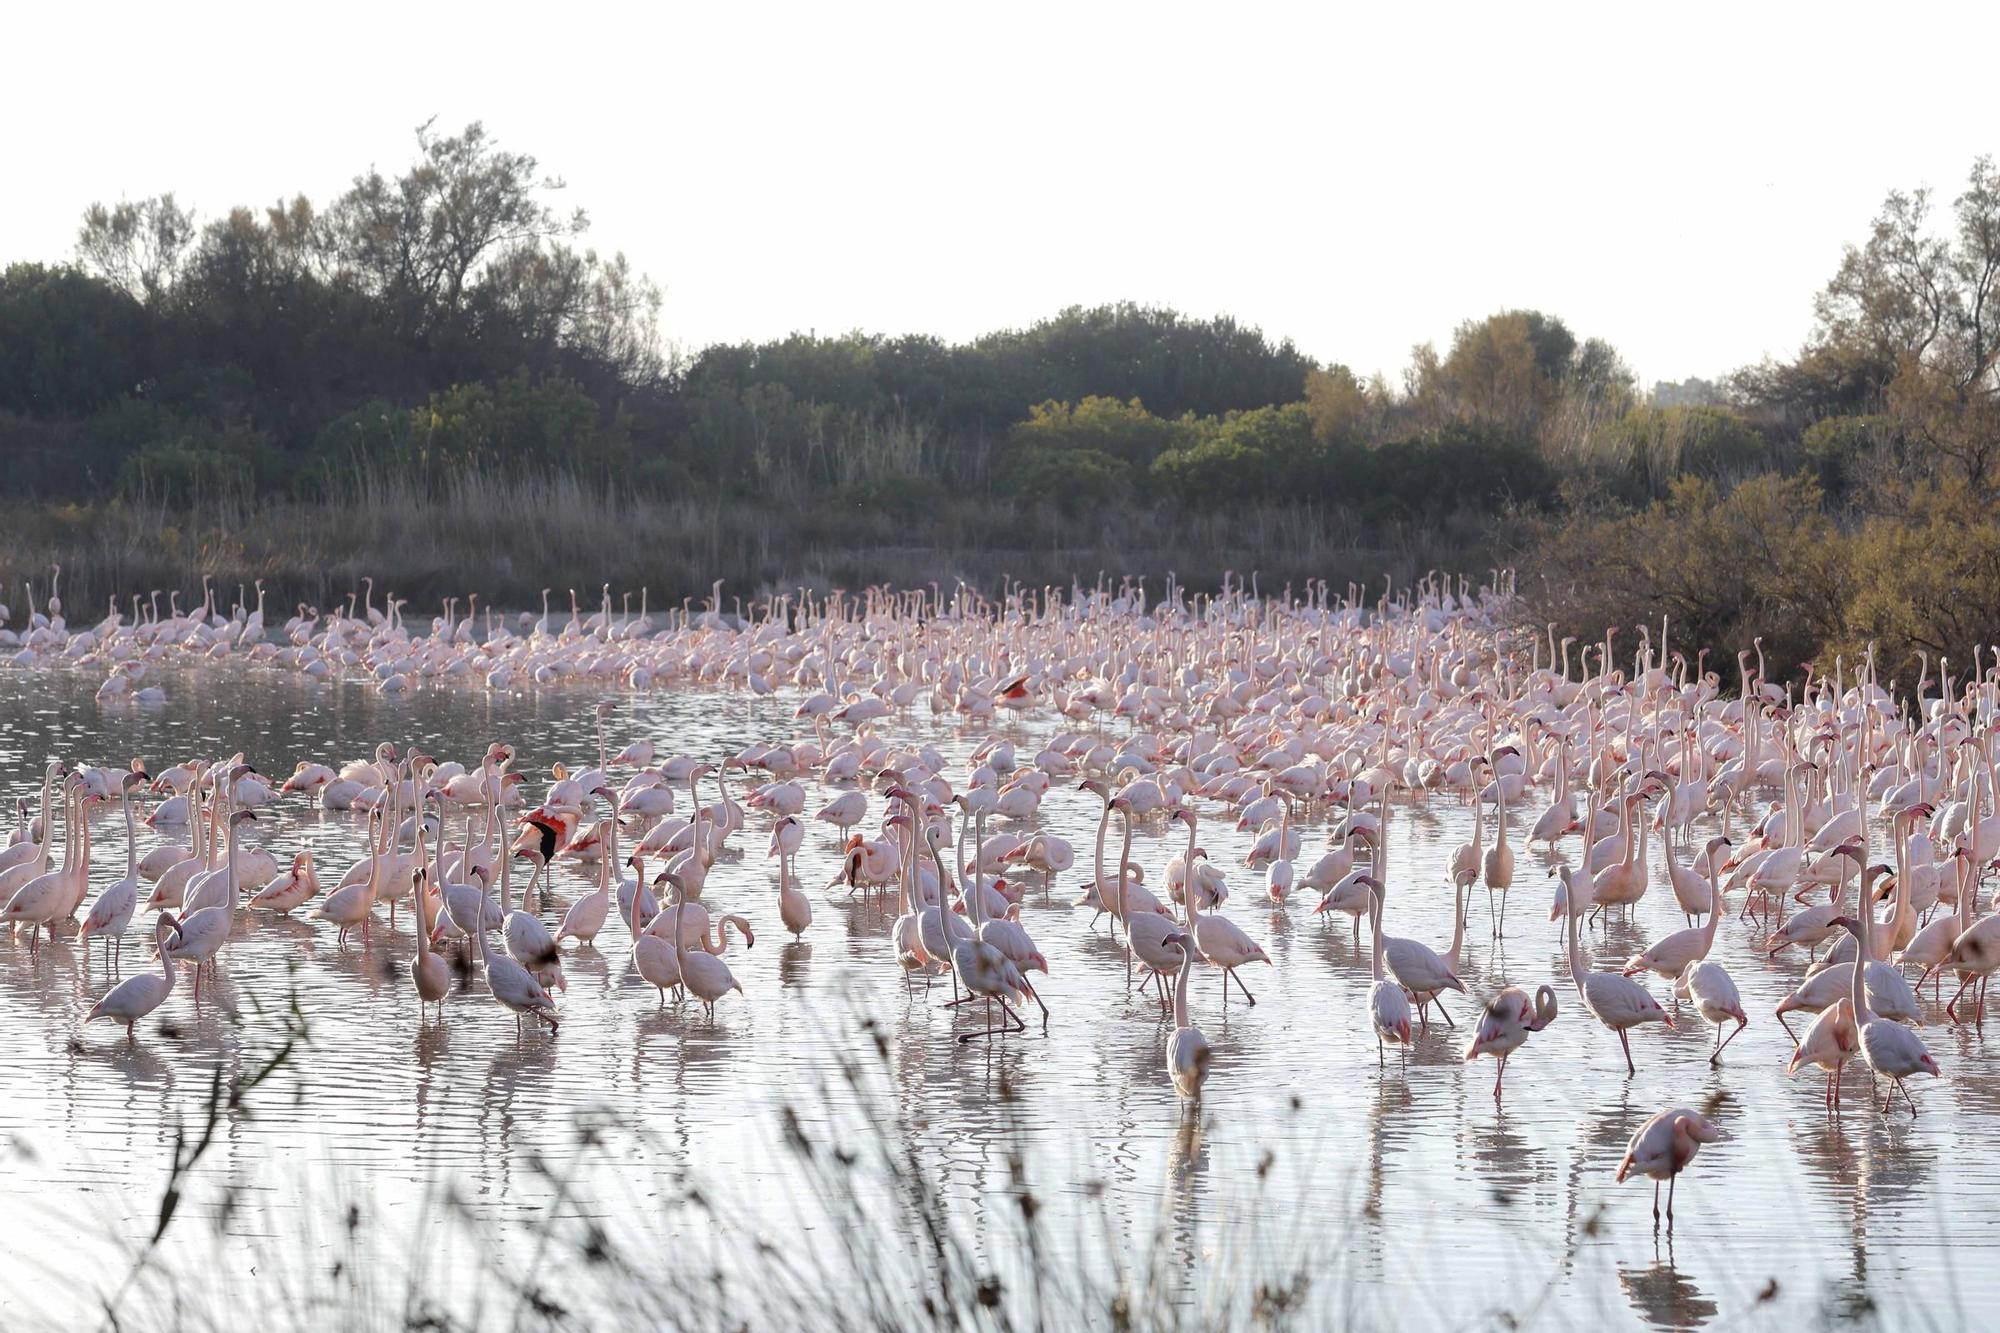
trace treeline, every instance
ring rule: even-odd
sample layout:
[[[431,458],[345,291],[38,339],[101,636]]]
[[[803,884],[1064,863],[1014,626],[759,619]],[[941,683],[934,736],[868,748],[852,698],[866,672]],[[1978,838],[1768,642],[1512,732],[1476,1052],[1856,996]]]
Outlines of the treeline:
[[[1929,191],[1891,192],[1864,242],[1851,247],[1815,302],[1815,329],[1799,357],[1740,370],[1726,386],[1731,416],[1755,430],[1761,443],[1718,477],[1665,474],[1665,493],[1640,506],[1582,494],[1560,511],[1524,516],[1515,547],[1537,578],[1538,610],[1588,638],[1602,626],[1670,616],[1690,642],[1738,651],[1760,636],[1782,666],[1812,662],[1821,671],[1848,669],[1873,647],[1883,674],[1912,689],[1926,666],[1936,682],[1942,658],[1960,678],[2000,654],[2000,243],[2000,171],[1982,157],[1946,210],[1937,210]],[[1711,662],[1733,679],[1733,662]]]
[[[443,506],[466,476],[559,481],[618,497],[724,501],[907,517],[915,534],[977,515],[990,534],[1016,516],[1098,523],[1296,509],[1362,553],[1373,530],[1409,553],[1412,532],[1448,533],[1467,561],[1506,557],[1520,566],[1534,613],[1582,633],[1668,614],[1696,641],[1734,648],[1761,634],[1787,663],[1881,643],[1887,669],[2000,639],[2000,174],[1983,158],[1946,209],[1923,191],[1895,193],[1816,298],[1814,331],[1799,355],[1720,378],[1641,388],[1614,348],[1542,312],[1516,309],[1466,321],[1443,348],[1417,347],[1398,381],[1363,377],[1230,320],[1129,305],[1073,310],[964,343],[859,333],[667,352],[659,335],[660,290],[625,261],[587,248],[588,216],[558,207],[562,184],[473,125],[453,136],[420,130],[415,160],[398,176],[369,172],[324,205],[301,197],[201,221],[168,196],[87,209],[70,263],[13,263],[0,277],[0,455],[13,497],[149,505],[191,514],[209,504],[431,495]]]
[[[659,289],[624,261],[583,248],[588,216],[556,206],[562,189],[531,156],[502,149],[476,123],[455,136],[420,130],[416,158],[399,176],[369,171],[330,203],[299,197],[200,221],[170,195],[85,210],[72,263],[13,263],[0,278],[0,447],[15,493],[62,499],[144,496],[180,505],[215,495],[325,496],[359,473],[435,483],[468,470],[560,473],[643,493],[924,506],[945,492],[1079,511],[1122,502],[1314,503],[1403,516],[1550,503],[1589,445],[1636,406],[1634,383],[1612,349],[1536,312],[1509,312],[1465,326],[1443,356],[1421,349],[1400,390],[1326,365],[1235,321],[1127,305],[1065,311],[1034,325],[954,345],[932,337],[804,336],[667,358],[658,335]],[[1672,408],[1606,470],[1607,485],[1638,493],[1654,483],[1664,438],[1694,467],[1721,466],[1748,448],[1738,429]]]

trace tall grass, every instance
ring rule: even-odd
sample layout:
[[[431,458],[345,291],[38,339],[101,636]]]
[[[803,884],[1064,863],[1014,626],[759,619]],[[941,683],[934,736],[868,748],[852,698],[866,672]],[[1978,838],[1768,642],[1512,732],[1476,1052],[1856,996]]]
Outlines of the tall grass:
[[[1099,571],[1146,576],[1157,590],[1170,570],[1190,588],[1217,587],[1225,572],[1258,573],[1266,591],[1312,579],[1406,582],[1434,567],[1468,568],[1488,563],[1489,525],[1472,515],[1439,525],[1365,522],[1353,513],[1282,504],[1227,510],[1118,507],[1084,517],[982,497],[844,492],[796,501],[649,497],[564,476],[518,479],[473,471],[427,487],[364,472],[327,502],[210,498],[188,508],[124,498],[86,505],[5,504],[0,510],[0,597],[20,607],[27,577],[45,594],[50,564],[61,562],[66,616],[75,625],[100,619],[108,599],[174,588],[196,596],[204,575],[218,583],[224,609],[255,579],[265,579],[276,618],[298,601],[328,609],[373,576],[378,598],[390,590],[426,611],[446,597],[477,593],[489,606],[536,608],[545,586],[562,605],[573,587],[590,606],[606,582],[616,594],[648,588],[655,608],[705,596],[718,577],[737,595],[888,583],[908,587],[961,581],[990,590],[1007,577],[1034,586],[1092,580]]]
[[[579,1111],[565,1162],[532,1156],[526,1166],[547,1206],[513,1216],[434,1178],[417,1208],[384,1209],[343,1181],[281,1181],[277,1196],[317,1201],[261,1219],[236,1236],[228,1222],[260,1191],[238,1175],[219,1185],[197,1171],[221,1124],[265,1110],[256,1089],[311,1041],[295,1003],[280,1044],[248,1076],[226,1077],[218,1064],[195,1130],[177,1129],[154,1223],[113,1239],[125,1268],[82,1266],[35,1290],[18,1327],[205,1330],[241,1327],[244,1300],[255,1297],[259,1325],[274,1333],[331,1326],[443,1330],[653,1327],[686,1329],[813,1328],[856,1330],[1109,1328],[1164,1331],[1301,1325],[1341,1309],[1353,1324],[1359,1292],[1341,1289],[1345,1235],[1322,1215],[1267,1225],[1279,1203],[1264,1187],[1270,1156],[1239,1196],[1197,1265],[1194,1238],[1168,1217],[1137,1239],[1114,1219],[1100,1186],[1066,1226],[1053,1225],[1042,1191],[1074,1182],[1035,1180],[1018,1150],[1004,1155],[1004,1175],[971,1183],[948,1166],[938,1129],[897,1111],[895,1050],[887,1035],[865,1018],[840,1035],[845,1055],[830,1075],[778,1109],[778,1137],[791,1191],[781,1234],[734,1201],[758,1183],[703,1177],[676,1143],[602,1110]],[[1202,1171],[1204,1124],[1192,1113],[1183,1118],[1169,1157],[1176,1174]],[[989,1097],[995,1127],[1032,1141],[1004,1075]],[[218,1195],[210,1226],[189,1220],[211,1187]]]

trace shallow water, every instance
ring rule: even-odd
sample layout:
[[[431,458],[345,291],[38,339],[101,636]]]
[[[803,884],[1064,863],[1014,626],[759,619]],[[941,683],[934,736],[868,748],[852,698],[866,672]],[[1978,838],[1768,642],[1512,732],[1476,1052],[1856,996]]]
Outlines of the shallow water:
[[[526,1034],[478,988],[451,997],[444,1026],[421,1027],[407,978],[408,916],[343,950],[326,923],[246,917],[198,1006],[184,982],[129,1045],[121,1029],[79,1020],[109,982],[98,949],[0,939],[0,1183],[18,1263],[51,1281],[0,1286],[5,1323],[66,1322],[115,1282],[156,1222],[180,1127],[199,1134],[217,1065],[236,1079],[271,1058],[294,996],[309,1035],[294,1057],[222,1115],[173,1223],[210,1292],[228,1292],[285,1259],[307,1267],[339,1253],[349,1222],[393,1236],[448,1194],[517,1266],[537,1263],[533,1222],[552,1213],[681,1247],[754,1283],[752,1251],[691,1234],[667,1205],[692,1180],[748,1233],[831,1257],[848,1242],[824,1201],[824,1154],[808,1165],[787,1142],[781,1111],[792,1107],[813,1143],[853,1143],[874,1130],[942,1173],[957,1228],[1017,1285],[1025,1278],[1004,1193],[1017,1152],[1061,1266],[1143,1256],[1193,1275],[1176,1297],[1194,1314],[1239,1309],[1249,1285],[1309,1272],[1308,1314],[1435,1325],[1797,1323],[1868,1314],[1955,1327],[2000,1296],[2000,1167],[1976,1145],[2000,1130],[2000,1064],[1981,1032],[1933,1023],[1923,1031],[1945,1075],[1914,1087],[1920,1117],[1868,1104],[1857,1065],[1840,1119],[1824,1114],[1818,1078],[1784,1078],[1790,1046],[1771,1009],[1805,970],[1802,955],[1768,961],[1732,914],[1717,944],[1753,1020],[1716,1069],[1707,1063],[1712,1031],[1689,1009],[1678,1031],[1636,1031],[1637,1076],[1627,1077],[1616,1039],[1581,1012],[1551,923],[1544,853],[1521,848],[1504,948],[1492,938],[1483,890],[1473,897],[1462,973],[1475,998],[1504,984],[1556,984],[1564,1013],[1512,1060],[1504,1106],[1494,1104],[1492,1064],[1460,1059],[1477,1007],[1454,996],[1457,1030],[1433,1026],[1408,1059],[1379,1068],[1367,1019],[1368,953],[1302,903],[1271,911],[1231,819],[1205,818],[1200,840],[1231,881],[1230,915],[1266,945],[1276,965],[1246,973],[1255,1008],[1198,973],[1192,1006],[1219,1054],[1197,1129],[1185,1128],[1160,1057],[1164,1029],[1151,1000],[1127,997],[1122,952],[1070,899],[1087,865],[1099,802],[1059,786],[1037,822],[1075,843],[1080,861],[1046,901],[1032,889],[1023,920],[1050,961],[1048,1030],[962,1046],[946,990],[908,994],[887,947],[895,902],[847,901],[831,830],[813,827],[797,864],[816,916],[803,945],[779,930],[766,818],[756,814],[708,879],[706,902],[750,917],[759,942],[726,958],[745,989],[708,1018],[658,997],[631,973],[621,925],[570,958],[560,1035]],[[92,677],[55,671],[0,672],[0,792],[37,795],[44,761],[168,763],[237,750],[280,777],[301,757],[340,763],[386,738],[470,763],[495,738],[515,744],[522,772],[595,759],[591,692],[557,690],[501,699],[446,687],[389,699],[360,684],[315,683],[278,670],[226,665],[165,672],[166,705],[99,708]],[[619,698],[610,743],[649,735],[667,752],[713,753],[800,735],[792,697],[660,692]],[[1451,933],[1445,862],[1470,831],[1470,808],[1437,798],[1392,811],[1389,929],[1443,947]],[[1628,1135],[1652,1112],[1723,1093],[1723,1132],[1679,1182],[1677,1236],[1655,1238],[1647,1183],[1611,1181]],[[312,812],[288,797],[254,835],[281,858],[310,847],[327,883],[361,852],[361,815]],[[1585,947],[1606,967],[1681,925],[1653,844],[1654,888],[1629,921],[1595,931]],[[880,730],[937,745],[956,767],[986,735],[913,711]],[[115,806],[94,818],[93,891],[123,873],[123,824]],[[1184,836],[1154,822],[1134,842],[1153,885]],[[431,1258],[440,1290],[483,1280],[451,1254]],[[143,915],[124,947],[124,973],[146,965]],[[1005,724],[1032,755],[1048,725]],[[1324,844],[1323,812],[1306,829],[1307,864]],[[565,867],[555,887],[565,901],[585,880]],[[881,1204],[892,1192],[863,1179],[855,1190]]]

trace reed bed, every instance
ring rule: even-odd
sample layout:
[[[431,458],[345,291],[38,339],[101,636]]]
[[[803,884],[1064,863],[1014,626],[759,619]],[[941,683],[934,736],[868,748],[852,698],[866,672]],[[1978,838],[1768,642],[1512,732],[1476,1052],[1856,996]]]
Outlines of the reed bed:
[[[1157,590],[1170,572],[1186,586],[1216,588],[1226,574],[1257,575],[1266,591],[1319,578],[1377,584],[1387,574],[1403,584],[1433,568],[1475,568],[1488,563],[1489,524],[1471,515],[1434,525],[1409,521],[1368,522],[1353,513],[1292,504],[1214,511],[1120,505],[1085,517],[986,498],[838,493],[814,502],[766,503],[739,499],[653,497],[562,476],[519,478],[469,472],[426,486],[377,475],[352,478],[343,493],[322,502],[215,497],[184,508],[126,498],[85,505],[0,505],[0,599],[20,606],[27,578],[45,595],[50,564],[62,564],[65,613],[73,623],[95,622],[110,598],[179,588],[184,599],[210,577],[226,610],[242,586],[262,578],[278,616],[299,602],[328,609],[373,577],[377,598],[392,592],[425,611],[449,597],[477,593],[487,605],[538,609],[544,587],[563,606],[572,587],[593,608],[605,583],[618,595],[648,589],[655,609],[706,596],[718,578],[733,596],[878,584],[998,587],[1006,580],[1067,587],[1074,577],[1141,575]]]

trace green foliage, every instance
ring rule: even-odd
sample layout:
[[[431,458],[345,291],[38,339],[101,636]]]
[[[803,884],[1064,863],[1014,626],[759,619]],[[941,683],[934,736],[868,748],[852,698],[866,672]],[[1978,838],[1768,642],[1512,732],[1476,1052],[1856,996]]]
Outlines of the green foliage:
[[[1360,444],[1368,440],[1383,416],[1384,408],[1377,395],[1346,366],[1335,364],[1325,369],[1309,372],[1305,384],[1305,395],[1315,438],[1323,444],[1334,445]]]
[[[1829,499],[1841,504],[1849,501],[1871,463],[1887,459],[1895,447],[1895,424],[1889,416],[1879,414],[1863,416],[1834,416],[1817,421],[1803,433],[1800,453]]]
[[[266,434],[247,428],[215,429],[200,423],[165,417],[160,423],[161,435],[126,456],[119,470],[119,488],[124,494],[184,506],[221,497],[248,497],[256,495],[275,470],[277,457]]]
[[[603,422],[598,404],[577,384],[559,379],[536,381],[524,371],[494,384],[458,385],[413,411],[400,443],[403,466],[417,474],[439,476],[462,471],[510,470],[549,474],[571,471],[594,477],[609,476],[630,462],[628,423],[620,416]],[[380,438],[393,441],[393,430]]]
[[[395,407],[383,399],[377,399],[332,420],[318,431],[311,449],[315,464],[328,472],[363,471],[384,466],[401,468],[409,456],[409,442],[414,423],[414,413]]]
[[[1577,342],[1561,321],[1534,311],[1507,311],[1480,321],[1470,321],[1458,327],[1450,351],[1439,367],[1435,390],[1448,396],[1459,413],[1470,420],[1528,437],[1553,401],[1560,384],[1567,374]]]
[[[1763,463],[1768,447],[1761,433],[1730,409],[1718,407],[1641,407],[1626,413],[1616,431],[1616,458],[1630,480],[1647,496],[1663,495],[1679,477],[1732,478],[1746,474]]]
[[[0,276],[0,408],[42,418],[89,415],[131,393],[147,375],[149,330],[146,312],[128,295],[71,267],[12,263]]]
[[[1850,541],[1854,590],[1841,641],[1851,648],[1877,640],[1883,673],[1900,672],[1913,683],[1920,652],[1929,655],[1935,676],[1938,656],[1948,655],[1957,663],[1968,663],[1974,646],[2000,643],[2000,518],[1988,500],[1963,483],[1923,484],[1898,497],[1898,513],[1870,518]]]
[[[1124,303],[1090,308],[1071,307],[1022,331],[997,333],[981,339],[972,347],[1004,370],[1047,385],[1036,397],[1076,401],[1092,395],[1141,400],[1163,417],[1215,415],[1298,400],[1313,362],[1288,341],[1272,342],[1259,331],[1224,315],[1200,321],[1167,309]]]
[[[135,202],[125,201],[110,207],[95,202],[87,208],[77,236],[77,254],[82,264],[130,296],[150,304],[158,302],[170,291],[197,232],[194,214],[178,206],[172,193]]]
[[[1005,486],[1011,495],[1031,503],[1048,503],[1073,513],[1096,509],[1119,497],[1128,489],[1133,470],[1125,461],[1099,449],[1033,445],[1010,451]]]
[[[1148,412],[1137,397],[1125,403],[1110,397],[1088,396],[1074,406],[1051,399],[1030,407],[1028,418],[1014,426],[1009,437],[1010,447],[1021,450],[1092,451],[1144,470],[1161,454],[1188,442],[1196,430],[1189,422],[1165,420]]]
[[[1204,430],[1202,439],[1192,446],[1160,455],[1151,468],[1152,479],[1167,493],[1190,505],[1309,498],[1323,490],[1327,479],[1322,466],[1326,455],[1314,440],[1310,413],[1303,402],[1277,407],[1266,407],[1232,415]]]
[[[1371,450],[1345,450],[1334,463],[1339,479],[1337,493],[1353,501],[1370,517],[1427,517],[1434,520],[1459,512],[1492,513],[1515,507],[1540,508],[1554,503],[1558,486],[1554,471],[1533,447],[1506,436],[1457,422],[1440,430]]]
[[[1666,615],[1674,640],[1719,648],[1748,644],[1761,635],[1781,671],[1811,657],[1819,644],[1839,638],[1845,625],[1849,566],[1837,531],[1823,511],[1817,485],[1809,478],[1764,474],[1725,492],[1711,478],[1688,476],[1673,481],[1666,496],[1637,511],[1613,510],[1533,521],[1526,531],[1547,617],[1588,642],[1607,626],[1657,622]]]

